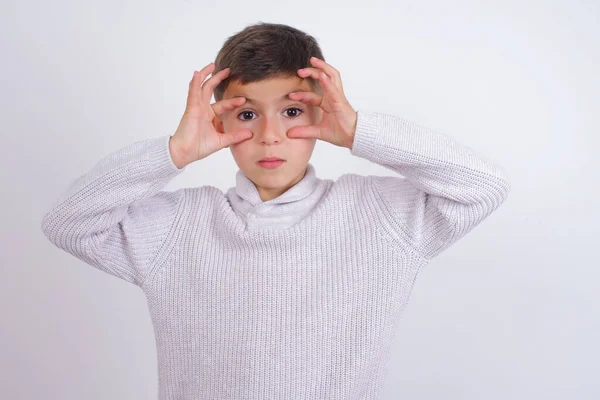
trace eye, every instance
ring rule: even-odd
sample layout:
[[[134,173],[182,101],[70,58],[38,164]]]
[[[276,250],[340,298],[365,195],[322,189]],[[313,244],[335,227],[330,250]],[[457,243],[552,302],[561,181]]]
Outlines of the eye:
[[[287,112],[293,110],[295,112],[291,115],[287,115],[288,117],[295,118],[304,112],[303,110],[297,107],[289,107],[283,112]],[[256,113],[250,110],[242,110],[238,115],[238,119],[242,120],[243,121],[248,121],[252,120],[252,118],[248,119],[243,117],[244,116],[248,116]]]
[[[243,111],[241,111],[238,115],[238,119],[240,119],[240,116],[245,115],[247,116],[249,114],[254,114],[254,112],[253,111],[245,110]],[[247,119],[241,118],[242,121],[248,121],[251,119]]]
[[[291,107],[285,110],[286,111],[295,110],[295,112],[296,110],[296,115],[292,115],[293,118],[294,116],[294,118],[299,115],[303,113],[303,110],[300,109],[296,107]],[[298,112],[299,110],[299,113],[297,113]]]

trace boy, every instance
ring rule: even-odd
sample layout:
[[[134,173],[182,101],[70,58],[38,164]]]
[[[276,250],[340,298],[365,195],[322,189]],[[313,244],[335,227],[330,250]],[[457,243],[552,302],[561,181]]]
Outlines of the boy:
[[[192,76],[185,111],[175,134],[134,143],[100,160],[93,169],[75,181],[41,222],[44,233],[54,244],[97,268],[138,285],[146,295],[155,330],[159,365],[159,399],[377,399],[384,381],[393,334],[419,271],[432,259],[480,223],[504,201],[511,188],[504,170],[447,136],[395,116],[354,110],[345,96],[339,72],[325,61],[315,38],[287,25],[258,23],[228,38],[215,61]],[[186,166],[228,146],[238,166],[235,185],[225,193],[212,186],[179,189],[174,192],[159,191]],[[406,177],[345,174],[335,181],[319,178],[309,160],[317,139],[348,148],[351,154],[373,161]]]

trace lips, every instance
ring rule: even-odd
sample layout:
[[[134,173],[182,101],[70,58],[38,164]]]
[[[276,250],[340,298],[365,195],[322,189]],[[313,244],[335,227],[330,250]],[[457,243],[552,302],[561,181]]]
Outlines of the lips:
[[[283,159],[276,157],[268,157],[260,160],[259,162],[265,162],[280,161],[284,161]]]
[[[285,163],[287,161],[274,157],[270,157],[268,158],[267,158],[257,162],[257,164],[261,167],[266,169],[273,170],[279,167]],[[269,160],[275,160],[273,161],[267,161]]]

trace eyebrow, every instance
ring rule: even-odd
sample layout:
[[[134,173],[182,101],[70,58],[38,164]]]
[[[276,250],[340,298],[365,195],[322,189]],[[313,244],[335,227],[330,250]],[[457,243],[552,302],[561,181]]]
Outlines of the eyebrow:
[[[243,94],[244,93],[239,94],[235,93],[232,97],[241,97],[239,96],[246,98],[246,102],[244,104],[250,103],[257,104],[262,104],[262,102],[258,100],[250,98]],[[297,89],[285,94],[280,97],[280,98],[276,100],[279,101],[286,99],[290,93],[302,91],[306,91],[305,90],[304,88],[297,88]]]

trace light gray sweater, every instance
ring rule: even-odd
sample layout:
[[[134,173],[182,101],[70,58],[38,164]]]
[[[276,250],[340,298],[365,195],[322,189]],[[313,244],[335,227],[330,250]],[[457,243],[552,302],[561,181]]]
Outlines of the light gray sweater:
[[[388,168],[403,176],[364,176],[348,172],[336,180],[319,179],[311,163],[303,179],[279,197],[262,203],[255,185],[238,170],[235,186],[225,192],[208,185],[167,192],[160,189],[188,167],[177,169],[170,155],[167,135],[133,143],[100,160],[90,171],[76,179],[45,215],[41,224],[44,234],[55,245],[96,268],[138,285],[145,292],[154,328],[158,353],[159,399],[378,399],[385,378],[394,333],[419,271],[434,257],[465,235],[502,204],[511,188],[505,170],[448,136],[393,115],[358,110],[357,128],[351,153]]]

